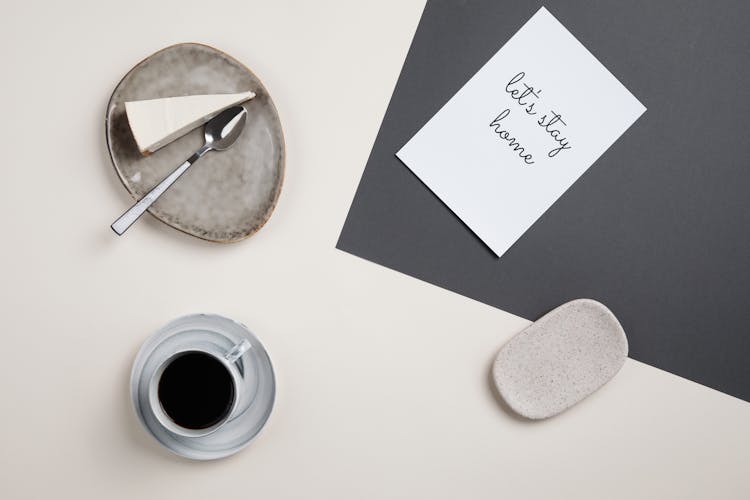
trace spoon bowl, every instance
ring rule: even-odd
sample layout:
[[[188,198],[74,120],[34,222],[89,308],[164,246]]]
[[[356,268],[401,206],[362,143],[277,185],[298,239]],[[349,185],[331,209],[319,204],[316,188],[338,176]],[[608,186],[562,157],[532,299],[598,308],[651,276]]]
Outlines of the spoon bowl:
[[[242,106],[235,106],[224,110],[206,124],[204,134],[206,146],[214,150],[221,151],[231,147],[243,131],[247,116],[247,110]]]

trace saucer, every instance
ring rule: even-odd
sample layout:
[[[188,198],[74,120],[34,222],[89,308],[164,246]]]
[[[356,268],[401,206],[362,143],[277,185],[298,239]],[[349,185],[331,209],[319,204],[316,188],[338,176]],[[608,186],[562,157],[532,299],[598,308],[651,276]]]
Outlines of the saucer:
[[[285,168],[285,148],[281,123],[270,95],[259,79],[245,66],[225,53],[208,46],[194,43],[183,43],[165,48],[143,60],[127,73],[114,90],[107,109],[105,127],[108,150],[114,167],[123,185],[135,200],[140,199],[204,143],[203,127],[199,127],[148,156],[140,155],[128,124],[124,103],[129,101],[198,94],[235,93],[251,90],[257,95],[242,105],[249,111],[243,132],[233,147],[225,151],[209,153],[184,175],[147,210],[150,214],[170,226],[201,239],[218,242],[232,242],[244,239],[258,231],[271,216],[281,190]]]
[[[204,314],[196,314],[179,318],[164,326],[145,342],[137,355],[132,368],[130,388],[132,401],[136,414],[146,430],[166,448],[178,455],[195,460],[209,460],[222,458],[234,454],[249,444],[265,425],[271,413],[275,397],[275,379],[273,369],[266,350],[257,338],[243,325],[223,316]],[[166,428],[159,420],[149,398],[149,386],[155,372],[176,353],[200,345],[210,344],[226,352],[244,341],[250,342],[250,347],[236,359],[243,381],[242,394],[249,403],[243,410],[232,416],[217,429],[205,435],[189,436],[178,434]]]

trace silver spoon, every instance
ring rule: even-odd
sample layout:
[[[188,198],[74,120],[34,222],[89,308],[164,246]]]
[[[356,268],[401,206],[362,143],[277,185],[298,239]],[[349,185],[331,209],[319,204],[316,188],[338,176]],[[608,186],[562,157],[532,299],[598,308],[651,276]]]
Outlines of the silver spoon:
[[[205,144],[199,149],[182,164],[114,222],[110,227],[120,236],[195,162],[210,150],[223,151],[232,146],[243,130],[246,120],[247,112],[243,106],[234,106],[222,112],[208,122],[205,126]]]

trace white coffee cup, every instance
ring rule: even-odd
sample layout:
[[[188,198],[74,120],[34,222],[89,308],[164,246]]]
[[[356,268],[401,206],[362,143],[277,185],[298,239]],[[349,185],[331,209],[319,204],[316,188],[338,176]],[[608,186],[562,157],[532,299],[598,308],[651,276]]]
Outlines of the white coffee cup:
[[[244,340],[225,351],[215,344],[208,342],[202,342],[179,350],[163,362],[154,372],[149,382],[149,396],[150,408],[156,418],[164,428],[175,434],[187,437],[197,437],[211,434],[223,426],[237,411],[240,402],[245,399],[243,395],[247,393],[243,389],[245,384],[237,362],[252,346],[248,340]],[[176,359],[190,352],[199,352],[210,356],[224,365],[232,380],[233,388],[230,407],[220,421],[208,427],[199,429],[192,429],[184,427],[175,422],[165,411],[159,398],[159,384],[165,369]]]

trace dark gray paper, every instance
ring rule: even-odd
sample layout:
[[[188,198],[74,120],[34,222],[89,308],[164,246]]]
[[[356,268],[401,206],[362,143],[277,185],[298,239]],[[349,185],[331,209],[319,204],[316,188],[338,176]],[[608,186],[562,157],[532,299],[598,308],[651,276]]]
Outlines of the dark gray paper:
[[[750,144],[748,133],[750,112],[750,42],[750,3],[739,0],[581,1],[554,0],[525,2],[481,0],[460,2],[444,0],[428,2],[337,245],[345,251],[532,320],[565,301],[580,297],[592,297],[608,305],[620,319],[629,337],[631,357],[743,399],[750,400]],[[543,4],[646,106],[647,112],[499,259],[393,155]],[[590,105],[602,107],[602,120],[606,120],[606,105],[590,95]]]

